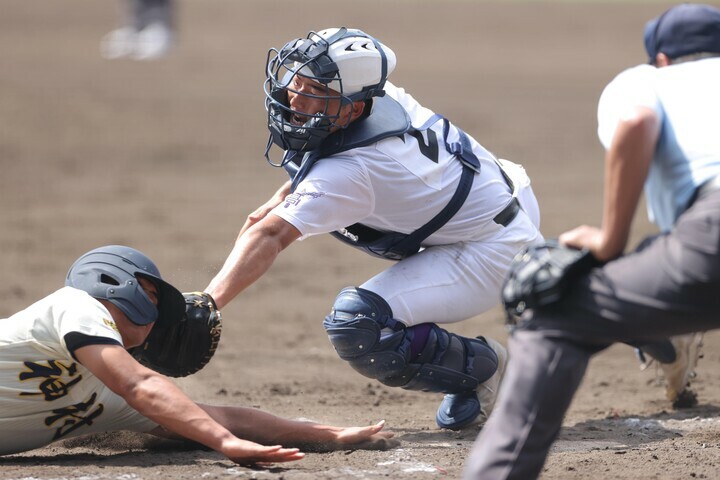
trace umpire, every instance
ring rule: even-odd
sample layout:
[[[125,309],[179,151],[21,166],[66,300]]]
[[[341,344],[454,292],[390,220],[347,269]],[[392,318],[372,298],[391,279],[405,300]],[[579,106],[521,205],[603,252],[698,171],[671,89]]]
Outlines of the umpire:
[[[549,450],[558,433],[566,411],[583,376],[591,356],[615,342],[652,341],[669,336],[720,328],[720,139],[717,116],[720,111],[720,9],[699,4],[684,4],[671,8],[645,26],[645,45],[650,62],[621,72],[604,90],[598,106],[599,137],[606,149],[603,221],[600,228],[581,226],[559,236],[562,244],[590,250],[598,260],[608,262],[580,278],[557,305],[526,312],[509,340],[510,359],[495,410],[476,441],[466,467],[464,479],[526,479],[538,477]],[[638,249],[621,257],[644,184],[650,218],[663,233],[645,240]]]

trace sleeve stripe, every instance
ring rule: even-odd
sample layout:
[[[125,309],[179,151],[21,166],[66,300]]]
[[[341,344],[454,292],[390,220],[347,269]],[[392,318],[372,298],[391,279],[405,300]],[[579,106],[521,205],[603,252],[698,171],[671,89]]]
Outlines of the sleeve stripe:
[[[75,350],[88,345],[117,345],[122,347],[122,344],[116,340],[108,337],[100,336],[92,336],[77,332],[69,332],[64,337],[67,348],[75,360],[78,360],[75,356]]]

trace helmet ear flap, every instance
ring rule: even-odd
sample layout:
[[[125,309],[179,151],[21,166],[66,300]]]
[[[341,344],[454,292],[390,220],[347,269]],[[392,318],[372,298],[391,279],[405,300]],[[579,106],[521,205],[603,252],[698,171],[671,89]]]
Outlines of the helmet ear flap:
[[[156,265],[142,253],[132,248],[119,245],[110,245],[92,250],[76,260],[67,273],[65,285],[84,291],[94,298],[106,300],[117,306],[135,325],[147,325],[157,320],[170,321],[179,321],[184,311],[184,298],[177,289],[162,279]],[[156,307],[140,283],[139,276],[149,280],[157,287],[159,301]]]
[[[102,273],[100,276],[100,282],[104,284],[119,286],[120,284],[117,279],[111,276],[106,273]]]

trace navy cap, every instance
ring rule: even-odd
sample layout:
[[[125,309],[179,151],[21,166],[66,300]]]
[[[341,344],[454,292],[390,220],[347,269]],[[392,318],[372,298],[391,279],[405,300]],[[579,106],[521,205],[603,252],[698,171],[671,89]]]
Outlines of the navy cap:
[[[656,55],[661,52],[665,54],[671,59],[702,52],[720,53],[720,9],[707,5],[686,3],[671,8],[658,17],[648,22],[645,27],[644,36],[645,47],[651,64],[655,63]]]

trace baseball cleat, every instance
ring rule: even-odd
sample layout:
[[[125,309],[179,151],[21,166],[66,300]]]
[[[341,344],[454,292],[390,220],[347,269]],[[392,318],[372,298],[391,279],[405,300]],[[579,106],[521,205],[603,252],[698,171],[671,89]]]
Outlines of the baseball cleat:
[[[436,422],[439,427],[453,430],[457,430],[470,425],[480,416],[481,410],[480,404],[477,393],[473,391],[459,393],[446,395],[440,405],[436,415]]]
[[[676,336],[669,338],[676,350],[676,360],[671,363],[658,363],[665,377],[667,399],[672,402],[674,408],[687,408],[697,405],[696,394],[689,389],[691,379],[696,376],[695,369],[702,354],[701,349],[703,336],[702,332]]]
[[[498,358],[498,366],[496,372],[490,379],[479,385],[476,391],[449,394],[445,396],[438,409],[436,416],[436,422],[439,427],[454,430],[458,430],[468,426],[484,424],[493,409],[504,373],[507,361],[507,350],[501,344],[494,340],[482,337],[478,337],[485,341],[495,352]]]

